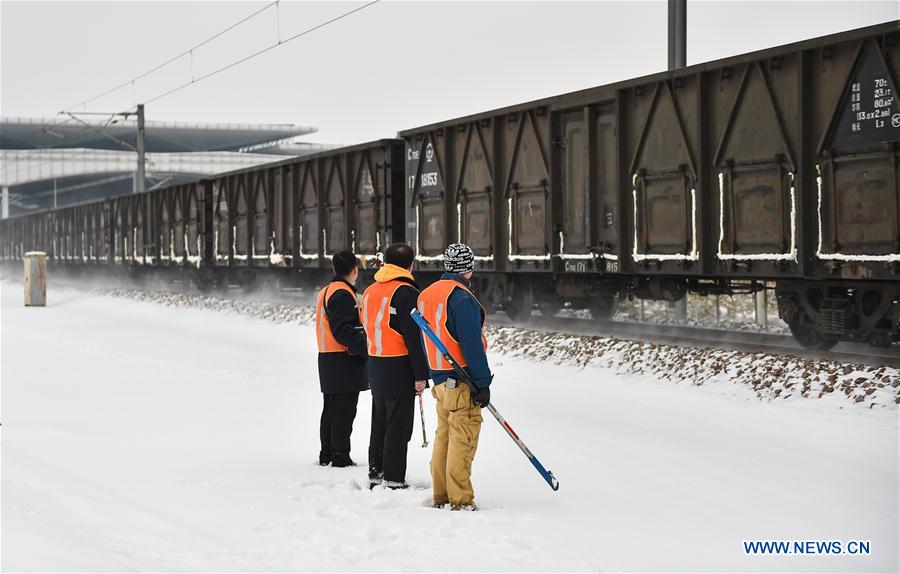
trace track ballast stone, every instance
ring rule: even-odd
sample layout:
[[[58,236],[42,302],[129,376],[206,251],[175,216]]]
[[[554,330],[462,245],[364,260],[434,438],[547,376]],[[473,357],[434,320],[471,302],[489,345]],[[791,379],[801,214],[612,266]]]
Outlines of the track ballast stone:
[[[761,401],[781,400],[821,399],[840,408],[896,409],[900,401],[900,369],[824,360],[803,359],[786,355],[671,345],[606,337],[538,331],[519,327],[488,325],[484,328],[490,351],[509,357],[519,357],[550,364],[605,368],[621,374],[650,375],[659,379],[699,386],[711,384],[733,386],[737,395],[749,390]],[[280,323],[312,324],[315,320],[314,307],[302,304],[243,300],[215,296],[132,289],[113,289],[105,292],[113,297],[125,297],[172,307],[200,309],[237,314]]]
[[[680,346],[596,336],[584,336],[528,330],[516,327],[488,327],[486,333],[490,350],[511,357],[524,357],[534,361],[582,367],[598,366],[623,374],[650,375],[660,379],[700,386],[707,384],[729,384],[749,387],[760,400],[811,398],[815,399],[841,397],[836,406],[859,405],[870,408],[895,408],[900,402],[900,369],[824,360],[803,359],[791,356],[730,350]]]
[[[109,290],[107,294],[114,297],[122,297],[160,304],[170,307],[193,308],[253,317],[279,323],[297,323],[303,325],[312,324],[315,320],[315,312],[313,307],[305,305],[259,301],[249,301],[215,296],[190,294],[174,292],[154,291],[121,288]]]

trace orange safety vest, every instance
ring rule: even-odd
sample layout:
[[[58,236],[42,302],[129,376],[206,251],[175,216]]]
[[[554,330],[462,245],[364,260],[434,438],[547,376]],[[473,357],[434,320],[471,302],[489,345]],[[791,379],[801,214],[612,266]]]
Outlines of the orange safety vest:
[[[396,309],[391,306],[391,301],[395,291],[406,283],[395,280],[381,282],[375,282],[366,289],[361,300],[361,310],[362,324],[367,336],[368,355],[378,357],[390,357],[407,356],[408,352],[401,333],[394,330],[390,325],[390,317],[396,314]]]
[[[449,279],[441,279],[424,289],[418,297],[418,310],[429,323],[432,329],[461,368],[467,366],[460,344],[449,332],[447,328],[448,306],[449,299],[454,289],[459,288],[464,290],[475,297],[470,289],[457,281]],[[423,334],[426,354],[430,369],[434,371],[445,371],[452,370],[452,366],[444,359],[441,353],[431,339]],[[488,347],[486,339],[482,333],[482,341],[486,351]],[[482,329],[484,324],[485,312],[482,305]]]
[[[319,353],[324,353],[347,352],[348,348],[337,341],[333,335],[325,308],[332,295],[337,292],[343,290],[348,292],[356,299],[356,294],[347,284],[341,281],[333,281],[319,292],[316,303],[316,329],[318,349]]]

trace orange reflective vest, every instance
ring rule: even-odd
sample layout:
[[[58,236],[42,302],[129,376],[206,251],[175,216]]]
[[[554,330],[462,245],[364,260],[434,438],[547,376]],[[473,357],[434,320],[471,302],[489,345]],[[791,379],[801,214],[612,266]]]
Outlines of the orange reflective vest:
[[[407,283],[395,280],[381,282],[377,281],[366,289],[361,300],[361,316],[362,324],[367,336],[367,343],[369,356],[382,357],[395,357],[409,355],[401,333],[394,330],[390,325],[390,319],[392,315],[396,315],[396,309],[391,306],[391,301],[396,290]]]
[[[318,349],[319,353],[324,353],[347,352],[348,348],[337,341],[333,335],[325,308],[332,295],[337,292],[343,290],[348,292],[356,299],[356,294],[347,284],[341,281],[333,281],[319,292],[316,303],[316,329]]]
[[[441,279],[424,289],[418,297],[418,310],[429,323],[432,329],[448,350],[450,354],[461,367],[467,366],[460,344],[449,332],[447,328],[448,306],[449,299],[454,289],[459,288],[464,290],[475,297],[471,290],[457,281],[449,279]],[[431,339],[423,334],[425,349],[430,369],[434,371],[445,371],[452,370],[452,366],[447,362]],[[482,340],[485,350],[487,350],[487,342],[482,333]],[[482,305],[482,329],[484,324],[485,312]]]

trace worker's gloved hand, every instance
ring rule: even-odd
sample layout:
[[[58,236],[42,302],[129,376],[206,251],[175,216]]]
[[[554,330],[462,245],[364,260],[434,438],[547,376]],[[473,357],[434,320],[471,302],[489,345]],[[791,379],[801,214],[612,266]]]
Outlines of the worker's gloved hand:
[[[482,408],[487,407],[490,401],[490,390],[489,386],[484,388],[475,390],[472,394],[471,397],[474,404]]]

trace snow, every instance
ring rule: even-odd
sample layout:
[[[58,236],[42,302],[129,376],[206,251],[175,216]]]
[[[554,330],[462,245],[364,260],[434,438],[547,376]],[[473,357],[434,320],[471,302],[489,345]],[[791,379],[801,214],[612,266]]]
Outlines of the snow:
[[[495,422],[486,416],[473,476],[480,513],[457,513],[429,508],[428,450],[422,449],[418,419],[409,450],[409,491],[365,490],[366,467],[335,469],[316,466],[319,406],[313,327],[295,321],[280,323],[199,308],[175,307],[50,286],[47,308],[23,308],[20,285],[4,282],[2,294],[2,570],[175,571],[430,571],[713,570],[898,571],[898,409],[823,409],[816,399],[762,402],[751,393],[724,392],[721,385],[676,385],[649,369],[643,374],[617,374],[606,367],[550,364],[525,357],[490,355],[496,374],[493,401],[531,449],[561,481],[560,491],[552,492]],[[747,557],[742,550],[743,539],[871,539],[870,556]],[[363,394],[355,427],[352,457],[365,464],[370,398]],[[434,433],[433,399],[426,397],[429,440]]]
[[[859,254],[827,253],[823,252],[823,231],[824,227],[823,208],[823,198],[821,164],[816,164],[817,176],[817,205],[818,227],[818,247],[816,253],[817,258],[823,260],[832,260],[858,262],[883,262],[887,263],[896,262],[900,262],[900,253],[895,253],[883,255]],[[829,169],[834,170],[833,166]]]
[[[633,217],[633,222],[634,234],[632,256],[633,261],[638,262],[654,260],[657,261],[695,261],[699,260],[699,252],[697,232],[697,205],[696,192],[695,188],[691,187],[691,199],[692,217],[691,221],[692,233],[692,247],[690,252],[685,254],[663,254],[639,253],[639,242],[638,235],[639,231],[638,218],[639,209],[638,208],[637,173],[632,175]]]
[[[733,397],[739,400],[804,401],[815,397],[815,408],[852,408],[883,409],[896,413],[900,399],[900,369],[888,366],[845,363],[822,359],[813,359],[759,352],[666,344],[596,336],[530,330],[517,327],[488,327],[485,331],[490,349],[508,356],[525,357],[545,365],[575,365],[593,369],[599,367],[619,374],[650,375],[659,380],[699,386],[716,386],[719,394]]]
[[[789,216],[791,235],[790,249],[785,253],[724,253],[722,249],[725,239],[725,195],[724,172],[720,171],[718,175],[719,195],[719,237],[717,253],[717,258],[724,261],[731,260],[749,260],[790,261],[797,262],[796,229],[797,220],[796,203],[795,176],[794,172],[788,172],[790,180],[790,211]]]

